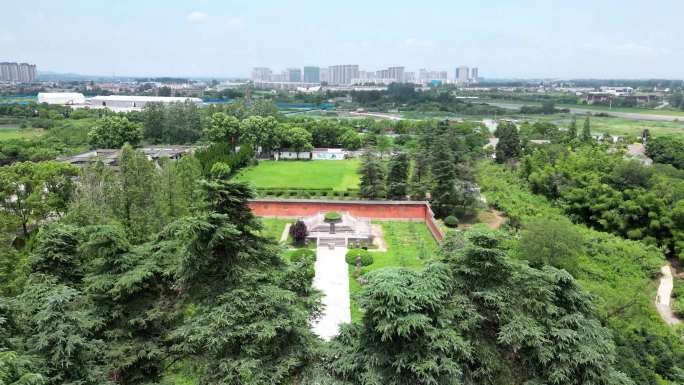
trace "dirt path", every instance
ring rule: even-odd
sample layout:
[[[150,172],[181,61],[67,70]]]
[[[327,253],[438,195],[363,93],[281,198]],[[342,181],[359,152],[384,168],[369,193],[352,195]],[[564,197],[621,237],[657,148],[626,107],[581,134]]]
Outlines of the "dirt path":
[[[372,249],[371,251],[387,252],[387,245],[384,239],[383,231],[381,225],[377,224],[372,224],[371,226],[373,238],[373,243],[378,246],[377,249]]]
[[[681,322],[674,314],[671,308],[671,299],[673,287],[673,279],[672,270],[669,264],[668,264],[661,267],[661,276],[655,303],[659,314],[664,321],[669,325],[679,324]]]
[[[493,215],[493,219],[488,223],[487,224],[490,228],[496,230],[500,228],[502,226],[506,219],[503,213],[497,210],[493,209],[489,210],[491,211]]]

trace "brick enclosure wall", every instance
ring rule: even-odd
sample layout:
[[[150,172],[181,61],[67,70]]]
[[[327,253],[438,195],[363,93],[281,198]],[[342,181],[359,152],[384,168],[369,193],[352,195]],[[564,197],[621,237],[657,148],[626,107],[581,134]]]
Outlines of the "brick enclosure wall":
[[[425,222],[429,230],[437,241],[443,240],[444,236],[435,222],[433,214],[427,202],[407,201],[346,201],[324,200],[308,200],[260,199],[249,201],[249,206],[255,215],[265,217],[290,217],[295,218],[313,215],[319,212],[337,211],[342,212],[348,212],[352,215],[374,219],[416,220]]]

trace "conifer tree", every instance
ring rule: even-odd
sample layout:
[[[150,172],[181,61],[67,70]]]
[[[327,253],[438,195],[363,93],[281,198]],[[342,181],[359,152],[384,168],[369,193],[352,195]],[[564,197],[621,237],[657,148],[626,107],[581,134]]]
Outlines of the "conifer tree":
[[[405,200],[408,192],[407,187],[409,167],[409,159],[407,153],[398,153],[393,156],[389,164],[389,170],[387,180],[387,194],[389,199],[396,200]]]
[[[511,122],[503,121],[498,124],[495,134],[499,141],[496,147],[496,161],[499,163],[504,163],[510,160],[514,160],[519,158],[522,152],[518,130],[515,124]]]
[[[567,132],[568,141],[571,141],[577,138],[577,120],[575,115],[573,115],[572,119]]]
[[[582,142],[587,143],[591,143],[593,139],[591,133],[590,115],[587,115],[584,122],[582,131],[581,136],[581,138]]]
[[[361,176],[360,191],[361,198],[370,199],[381,199],[386,196],[385,183],[385,170],[383,165],[377,157],[373,154],[371,150],[367,150],[362,157],[362,164],[359,172]]]

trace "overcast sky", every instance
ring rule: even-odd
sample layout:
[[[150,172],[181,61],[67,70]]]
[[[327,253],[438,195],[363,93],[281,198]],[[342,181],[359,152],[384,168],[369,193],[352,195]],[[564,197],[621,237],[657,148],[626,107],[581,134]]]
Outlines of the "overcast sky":
[[[267,66],[276,70],[307,65],[359,64],[362,69],[374,70],[400,64],[411,70],[426,68],[448,70],[451,76],[455,67],[460,64],[480,67],[480,76],[492,78],[572,77],[615,78],[684,78],[684,1],[680,0],[426,0],[414,1],[342,0],[338,1],[268,0],[237,1],[225,0],[118,0],[114,1],[36,0],[25,2],[7,0],[0,7],[0,61],[25,61],[37,64],[39,70],[97,75],[247,77],[254,66]]]

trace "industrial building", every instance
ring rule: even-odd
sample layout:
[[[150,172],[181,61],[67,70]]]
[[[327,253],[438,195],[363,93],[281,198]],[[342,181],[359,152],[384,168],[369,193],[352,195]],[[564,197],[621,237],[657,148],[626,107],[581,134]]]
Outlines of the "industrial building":
[[[38,93],[37,98],[37,102],[40,104],[45,103],[51,105],[85,106],[86,100],[82,93],[60,92],[55,92],[53,93]]]
[[[165,104],[174,103],[188,103],[201,104],[202,102],[201,98],[183,97],[167,97],[145,96],[136,96],[113,95],[109,96],[98,96],[88,99],[87,104],[92,108],[107,108],[113,111],[123,112],[130,111],[141,110],[149,103],[161,103]]]

